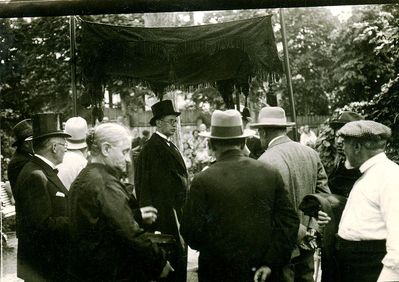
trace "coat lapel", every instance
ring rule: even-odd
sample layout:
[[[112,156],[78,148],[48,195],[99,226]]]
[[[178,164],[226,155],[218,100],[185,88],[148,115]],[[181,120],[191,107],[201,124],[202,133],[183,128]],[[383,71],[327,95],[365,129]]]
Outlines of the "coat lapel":
[[[39,166],[40,166],[46,175],[49,181],[50,181],[62,192],[66,195],[68,195],[69,192],[62,183],[56,173],[53,169],[53,168],[49,166],[49,165],[39,158],[35,156],[33,158],[32,156],[32,161]]]
[[[158,135],[159,134],[154,133],[153,136],[154,134],[157,139],[156,139],[165,149],[165,150],[169,151],[172,155],[185,170],[186,168],[183,158],[182,158],[181,154],[176,147],[174,148],[172,148],[173,144],[169,145],[166,140]]]

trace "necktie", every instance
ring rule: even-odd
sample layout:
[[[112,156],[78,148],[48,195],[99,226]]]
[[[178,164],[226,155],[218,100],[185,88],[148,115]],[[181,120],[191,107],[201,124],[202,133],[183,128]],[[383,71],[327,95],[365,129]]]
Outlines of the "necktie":
[[[58,174],[59,170],[56,168],[53,169],[53,170],[55,174]]]

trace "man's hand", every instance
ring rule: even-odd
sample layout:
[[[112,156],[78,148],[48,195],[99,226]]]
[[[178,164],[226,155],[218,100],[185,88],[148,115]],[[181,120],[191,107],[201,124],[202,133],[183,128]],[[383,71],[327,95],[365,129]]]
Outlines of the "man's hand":
[[[267,266],[262,266],[255,272],[254,277],[254,282],[265,282],[271,274],[271,269]]]
[[[320,227],[323,228],[331,221],[331,219],[328,215],[328,214],[324,212],[319,210],[318,213],[318,215],[317,222]]]
[[[160,275],[160,278],[164,278],[168,276],[170,272],[174,272],[174,270],[170,264],[169,261],[167,261]]]
[[[151,224],[155,222],[157,218],[157,209],[151,206],[148,206],[140,208],[141,213],[143,221],[143,223],[147,224]]]

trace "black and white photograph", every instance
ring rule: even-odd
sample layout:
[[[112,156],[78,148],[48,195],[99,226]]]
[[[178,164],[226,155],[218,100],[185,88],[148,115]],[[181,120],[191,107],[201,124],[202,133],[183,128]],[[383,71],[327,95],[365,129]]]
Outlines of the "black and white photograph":
[[[1,233],[0,282],[383,282],[399,282],[399,0],[278,1],[274,0],[193,0],[114,0],[0,0],[0,229]]]

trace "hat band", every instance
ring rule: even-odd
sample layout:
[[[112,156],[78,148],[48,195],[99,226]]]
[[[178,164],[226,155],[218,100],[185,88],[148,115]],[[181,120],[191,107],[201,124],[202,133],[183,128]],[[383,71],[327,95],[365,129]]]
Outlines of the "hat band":
[[[283,118],[260,118],[258,123],[273,124],[278,124],[285,125],[287,122],[287,120]]]
[[[211,135],[217,137],[235,137],[240,136],[243,134],[243,130],[242,126],[225,127],[221,126],[211,126]]]
[[[86,138],[78,139],[71,139],[67,138],[67,141],[70,143],[77,144],[86,142]]]

